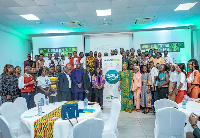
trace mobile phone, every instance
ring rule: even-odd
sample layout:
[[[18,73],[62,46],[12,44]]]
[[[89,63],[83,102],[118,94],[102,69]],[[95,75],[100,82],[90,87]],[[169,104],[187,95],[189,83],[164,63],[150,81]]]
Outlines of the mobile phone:
[[[194,112],[193,117],[197,117],[197,116]]]

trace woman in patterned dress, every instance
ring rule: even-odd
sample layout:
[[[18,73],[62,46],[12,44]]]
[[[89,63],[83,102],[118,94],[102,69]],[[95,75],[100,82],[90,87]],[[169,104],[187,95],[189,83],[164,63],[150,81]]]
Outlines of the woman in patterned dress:
[[[142,85],[141,100],[141,106],[146,108],[145,109],[143,112],[144,114],[149,113],[149,108],[151,108],[151,101],[152,97],[150,91],[150,86],[152,85],[151,81],[151,77],[147,70],[147,66],[146,65],[142,65],[141,67],[142,75]]]
[[[133,71],[128,70],[127,67],[128,69],[128,64],[125,63],[124,62],[122,67],[123,69],[124,70],[119,72],[119,84],[118,88],[119,92],[121,89],[121,110],[127,112],[131,113],[133,110],[133,105],[132,94],[130,90],[131,86],[131,83]]]
[[[16,98],[20,96],[19,94],[18,83],[18,78],[14,73],[14,67],[12,65],[8,64],[7,63],[4,67],[3,73],[1,74],[0,79],[0,91],[1,101],[2,103],[7,102],[13,102]]]

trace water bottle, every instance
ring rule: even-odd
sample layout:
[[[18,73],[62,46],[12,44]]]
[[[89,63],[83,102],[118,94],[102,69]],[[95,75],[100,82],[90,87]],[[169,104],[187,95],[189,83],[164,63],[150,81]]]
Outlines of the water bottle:
[[[40,101],[41,102],[41,106],[44,106],[44,99],[42,97]]]
[[[182,108],[185,109],[186,109],[186,100],[184,98],[182,101]]]
[[[86,97],[84,100],[84,109],[87,109],[88,103],[88,99]]]
[[[49,105],[49,97],[47,95],[46,101],[46,105]]]
[[[38,116],[42,116],[42,106],[40,100],[38,103]]]

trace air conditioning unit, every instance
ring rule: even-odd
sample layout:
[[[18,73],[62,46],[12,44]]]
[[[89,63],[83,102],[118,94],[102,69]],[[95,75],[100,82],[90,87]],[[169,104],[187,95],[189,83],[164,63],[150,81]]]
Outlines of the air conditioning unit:
[[[156,19],[158,17],[155,16],[153,17],[139,18],[135,18],[134,23],[132,24],[137,25],[143,25],[153,23]]]
[[[82,22],[76,21],[72,22],[61,22],[61,25],[64,26],[64,27],[69,29],[70,27],[70,29],[73,28],[83,28],[83,25],[80,23]]]

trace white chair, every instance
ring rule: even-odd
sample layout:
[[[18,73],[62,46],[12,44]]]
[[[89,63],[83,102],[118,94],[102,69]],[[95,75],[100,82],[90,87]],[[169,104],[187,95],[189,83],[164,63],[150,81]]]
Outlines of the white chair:
[[[155,138],[183,138],[184,136],[184,129],[186,117],[185,113],[182,112],[172,107],[167,107],[165,108],[159,109],[156,113],[155,125],[154,132]]]
[[[3,137],[6,138],[30,138],[31,137],[30,133],[28,133],[18,136],[15,135],[11,132],[9,124],[4,117],[0,115],[0,125],[1,123],[0,128],[2,132]]]
[[[168,99],[160,99],[162,100],[158,100],[154,103],[155,111],[158,111],[156,110],[161,109],[167,107],[171,107],[178,108],[178,104],[173,101],[172,101]]]
[[[119,100],[118,99],[114,99],[112,102],[110,113],[108,118],[105,122],[104,120],[105,124],[104,127],[104,131],[112,131],[117,135],[115,136],[119,137],[117,126],[117,124],[121,108],[121,105]]]
[[[104,124],[103,120],[96,118],[90,118],[86,120],[75,125],[74,129],[73,130],[73,138],[102,138],[103,128],[104,128]]]
[[[19,116],[15,107],[13,103],[11,102],[6,102],[2,104],[0,108],[0,114],[5,118],[8,123],[10,127],[11,132],[15,134],[16,135],[18,135],[19,129],[19,128],[21,121],[20,116]]]
[[[114,132],[110,131],[104,131],[102,135],[102,138],[117,138],[116,134]]]
[[[34,101],[36,105],[37,108],[38,105],[38,101],[40,101],[42,97],[45,101],[45,95],[40,93],[36,94],[34,97]]]
[[[15,107],[17,111],[17,112],[19,115],[20,116],[26,111],[28,110],[27,106],[26,99],[22,97],[18,97],[14,102]]]

